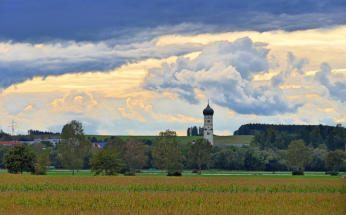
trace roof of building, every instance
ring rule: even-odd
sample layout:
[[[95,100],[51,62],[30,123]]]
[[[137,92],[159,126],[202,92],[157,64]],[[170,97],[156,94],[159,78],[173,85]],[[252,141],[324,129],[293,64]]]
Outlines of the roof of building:
[[[209,102],[207,106],[203,111],[203,115],[213,115],[214,114],[214,110],[209,106]]]
[[[3,145],[18,145],[23,144],[21,142],[15,141],[0,141],[0,144]]]

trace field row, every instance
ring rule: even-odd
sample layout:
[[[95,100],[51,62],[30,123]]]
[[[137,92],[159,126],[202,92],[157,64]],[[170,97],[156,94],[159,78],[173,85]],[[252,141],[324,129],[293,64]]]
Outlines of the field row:
[[[271,178],[242,178],[238,177],[234,178],[225,177],[209,178],[185,177],[135,177],[127,176],[110,177],[112,176],[88,177],[40,176],[21,175],[2,175],[0,178],[0,192],[16,191],[20,192],[25,191],[76,191],[99,192],[132,191],[130,192],[159,191],[190,192],[212,192],[235,193],[242,193],[246,192],[253,193],[276,193],[285,192],[289,193],[293,192],[302,193],[346,193],[346,186],[345,179],[337,178],[315,179],[293,178],[289,179]]]
[[[225,193],[195,192],[156,192],[149,191],[145,192],[110,192],[104,193],[82,192],[8,192],[0,194],[0,214],[104,214],[206,214],[345,214],[345,195],[341,194],[291,193],[292,194],[280,193],[271,194],[269,193],[241,193],[237,194]]]

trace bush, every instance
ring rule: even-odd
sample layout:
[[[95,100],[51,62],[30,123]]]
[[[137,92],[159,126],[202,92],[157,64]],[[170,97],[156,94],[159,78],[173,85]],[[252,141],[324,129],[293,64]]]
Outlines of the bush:
[[[45,152],[43,152],[38,158],[37,160],[39,161],[35,164],[35,167],[34,174],[39,175],[46,175],[47,173],[47,166],[49,166],[50,165],[49,154]]]
[[[197,169],[192,170],[192,173],[195,173],[199,175],[201,174],[201,171]]]
[[[22,144],[23,145],[18,145],[13,147],[5,154],[4,159],[4,163],[9,173],[15,173],[13,174],[22,173],[25,171],[29,171],[28,172],[34,173],[35,169],[35,165],[36,157],[34,153],[31,148],[26,145]]]
[[[182,176],[182,175],[181,171],[168,171],[167,177],[168,176]]]
[[[339,174],[339,172],[337,171],[327,171],[326,174],[329,175],[334,176],[338,176]]]
[[[293,170],[292,173],[292,175],[304,175],[304,171],[302,170]]]
[[[128,171],[127,171],[123,174],[126,176],[135,176],[135,173]]]

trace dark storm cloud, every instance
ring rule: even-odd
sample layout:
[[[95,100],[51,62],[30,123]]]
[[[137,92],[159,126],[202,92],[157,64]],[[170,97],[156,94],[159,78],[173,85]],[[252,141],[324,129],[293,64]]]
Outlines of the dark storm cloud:
[[[169,46],[162,48],[155,46],[155,40],[147,42],[112,46],[104,42],[94,43],[87,43],[65,42],[41,44],[35,45],[28,43],[7,43],[3,45],[10,47],[8,51],[0,52],[0,89],[5,88],[13,84],[19,83],[34,77],[43,77],[60,75],[70,73],[80,73],[94,71],[101,71],[106,72],[129,62],[138,61],[149,58],[166,58],[173,55],[181,55],[201,49],[197,46],[182,45],[178,46]]]
[[[37,0],[33,1],[21,0],[1,0],[0,5],[0,23],[1,29],[0,38],[4,40],[25,41],[70,40],[82,41],[87,40],[104,40],[116,37],[126,39],[146,29],[154,29],[159,26],[173,26],[186,23],[210,26],[215,31],[257,30],[262,31],[282,29],[290,31],[300,29],[307,29],[325,27],[346,23],[346,2],[342,0],[255,0],[217,0],[213,1],[195,0],[151,0],[147,1],[127,0],[110,1],[106,0],[95,1],[89,0],[61,0],[57,1]],[[184,28],[184,33],[200,33],[208,30],[200,27],[194,28]]]

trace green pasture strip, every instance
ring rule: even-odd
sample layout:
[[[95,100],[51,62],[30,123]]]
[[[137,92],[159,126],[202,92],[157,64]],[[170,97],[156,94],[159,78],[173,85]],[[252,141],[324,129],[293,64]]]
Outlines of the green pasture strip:
[[[153,142],[159,136],[127,136],[129,135],[119,136],[118,135],[114,137],[117,137],[125,141],[129,140],[130,138],[134,138],[140,141],[146,141],[148,140]],[[197,140],[203,138],[200,136],[177,136],[177,141],[181,143],[188,143],[194,141],[192,140]],[[111,139],[112,135],[86,135],[86,137],[90,137],[91,138],[95,137],[97,141],[101,142],[107,140]]]
[[[187,185],[175,184],[177,185],[159,183],[147,184],[136,184],[124,186],[95,184],[53,184],[51,183],[35,184],[17,183],[19,184],[0,184],[0,192],[7,192],[14,191],[18,192],[29,191],[33,192],[54,191],[76,191],[99,192],[105,192],[124,191],[133,192],[156,191],[185,192],[213,192],[236,193],[283,193],[281,192],[290,193],[337,193],[346,194],[346,185],[335,186],[329,185],[307,185],[285,184],[261,185],[246,185],[232,184],[232,183],[224,185],[201,185],[197,184],[193,185]]]
[[[214,143],[217,144],[235,144],[239,145],[246,144],[250,144],[254,136],[252,135],[234,135],[230,136],[214,136]]]
[[[236,171],[214,170],[203,170],[201,175],[194,173],[190,170],[186,170],[182,173],[184,177],[246,177],[269,178],[339,178],[342,176],[346,177],[346,173],[341,172],[338,176],[334,176],[326,175],[325,172],[304,172],[305,175],[301,176],[292,176],[291,172],[286,171],[284,172],[280,172],[258,171]],[[162,170],[143,170],[136,176],[150,176],[163,177],[167,175],[167,172]],[[48,176],[72,176],[72,170],[56,169],[58,170],[49,170],[47,173]],[[80,170],[75,172],[74,176],[94,176],[94,173],[89,170]],[[0,174],[7,174],[7,169],[0,169]],[[26,172],[23,174],[31,174]]]
[[[248,144],[252,141],[253,137],[253,135],[242,135],[222,136],[218,136],[214,135],[214,141],[216,145],[219,144],[224,145],[233,144],[237,145]],[[140,141],[144,141],[148,140],[153,142],[158,136],[139,136],[119,135],[115,136],[118,137],[123,140],[126,141],[130,139],[131,138],[135,138]],[[193,141],[193,140],[197,140],[203,138],[202,136],[177,136],[177,141],[181,143],[189,143]],[[96,138],[97,141],[102,142],[106,140],[107,139],[111,139],[112,135],[86,135],[86,137],[95,138]]]

